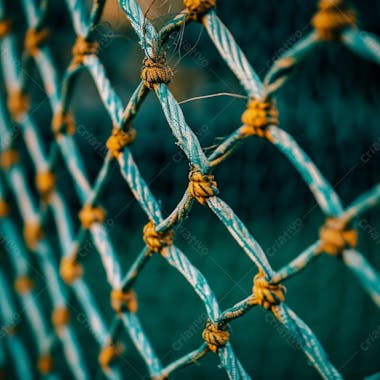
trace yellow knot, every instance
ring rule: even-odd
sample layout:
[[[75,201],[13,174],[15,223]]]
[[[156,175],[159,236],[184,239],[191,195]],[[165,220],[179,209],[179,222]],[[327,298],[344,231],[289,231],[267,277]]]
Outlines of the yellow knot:
[[[347,222],[339,218],[329,217],[319,231],[320,245],[318,248],[318,252],[324,252],[331,255],[338,255],[342,253],[346,248],[353,248],[357,245],[358,237],[356,230],[347,226]]]
[[[212,323],[209,319],[206,323],[206,326],[202,333],[202,337],[207,344],[210,350],[216,353],[218,348],[225,346],[229,339],[231,333],[227,329],[227,325],[220,326],[216,323]]]
[[[24,235],[24,239],[27,246],[30,250],[34,250],[35,249],[37,244],[43,237],[43,231],[41,225],[37,222],[31,222],[25,224],[23,232]]]
[[[14,284],[15,291],[19,294],[23,295],[28,293],[33,289],[34,285],[33,280],[32,282],[31,278],[26,275],[21,275],[17,277]]]
[[[27,31],[25,38],[25,49],[28,54],[32,56],[34,56],[38,53],[39,49],[46,41],[49,37],[50,34],[48,29],[46,28],[39,30],[32,28]]]
[[[61,307],[54,309],[54,310],[52,314],[52,324],[57,331],[61,328],[66,326],[69,324],[70,318],[70,314],[69,310],[65,307]]]
[[[0,218],[7,216],[9,213],[9,207],[6,201],[2,199],[0,199]]]
[[[119,154],[123,151],[125,147],[131,144],[135,141],[136,137],[136,130],[131,128],[126,131],[116,127],[113,128],[111,136],[107,139],[106,146],[108,150],[109,150],[113,157],[118,158]]]
[[[320,0],[317,13],[315,15],[312,20],[312,24],[317,33],[319,39],[324,40],[338,40],[343,29],[354,26],[356,23],[356,18],[355,13],[346,6],[343,0]]]
[[[241,131],[244,136],[248,136],[255,135],[261,137],[265,137],[270,139],[269,133],[265,129],[271,125],[279,125],[278,112],[274,102],[270,100],[265,100],[261,101],[256,99],[253,99],[248,102],[247,108],[242,115],[241,120],[244,126]]]
[[[196,167],[189,173],[188,180],[189,178],[189,185],[188,190],[191,196],[197,200],[200,204],[205,205],[208,199],[218,194],[219,192],[216,182],[213,175],[202,174]]]
[[[78,36],[72,49],[72,53],[74,58],[72,62],[76,65],[83,64],[83,63],[85,56],[93,55],[97,55],[98,53],[99,47],[99,43],[96,41],[87,41],[84,37],[80,36]]]
[[[37,173],[36,180],[36,187],[40,194],[42,199],[47,201],[49,197],[53,191],[55,186],[55,175],[49,171],[42,171],[44,172]]]
[[[154,225],[152,221],[150,221],[144,226],[143,233],[143,239],[145,243],[148,247],[149,251],[157,253],[162,252],[162,249],[173,244],[174,234],[173,230],[169,230],[161,232],[157,232]]]
[[[28,95],[23,93],[20,89],[14,90],[11,90],[8,95],[7,102],[7,107],[11,116],[13,120],[17,120],[27,112],[30,104]]]
[[[88,229],[95,223],[103,223],[105,217],[105,213],[103,209],[100,207],[94,207],[88,204],[85,204],[79,213],[79,217],[81,224],[84,229]]]
[[[122,354],[123,350],[123,347],[119,344],[109,344],[105,346],[104,346],[101,351],[98,358],[100,364],[103,370],[107,370],[110,366],[113,361]]]
[[[216,0],[184,0],[184,5],[188,12],[189,17],[197,21],[201,21],[204,16],[212,9],[215,8],[216,4]]]
[[[8,19],[2,19],[4,20],[0,20],[0,39],[3,38],[10,32],[12,24],[12,21]]]
[[[170,82],[173,76],[173,71],[166,63],[165,57],[161,56],[160,58],[154,59],[149,58],[145,58],[143,62],[143,68],[141,72],[141,78],[145,86],[150,89],[154,89],[154,86],[162,83],[166,84]]]
[[[53,132],[55,135],[57,137],[63,134],[68,134],[73,135],[75,132],[75,126],[74,119],[71,113],[65,113],[62,111],[60,111],[53,115],[52,126]]]
[[[268,310],[273,310],[273,308],[283,302],[285,298],[286,289],[283,285],[279,284],[270,284],[265,278],[263,271],[259,270],[258,274],[254,278],[253,286],[252,290],[254,302]]]
[[[129,290],[115,289],[111,291],[111,305],[114,310],[119,314],[124,311],[128,311],[131,313],[136,313],[138,307],[137,302],[135,291],[128,289]]]
[[[13,149],[7,149],[2,152],[1,153],[0,158],[0,162],[1,166],[4,170],[8,170],[11,166],[18,162],[19,158],[19,155],[17,151]]]
[[[42,354],[39,358],[37,364],[38,371],[39,371],[41,375],[46,375],[50,373],[52,371],[53,367],[53,360],[50,354],[46,353],[47,354]]]
[[[70,285],[76,281],[78,279],[82,277],[83,273],[83,268],[77,260],[76,257],[70,256],[66,256],[68,257],[63,257],[60,264],[60,275],[63,280],[66,284]]]

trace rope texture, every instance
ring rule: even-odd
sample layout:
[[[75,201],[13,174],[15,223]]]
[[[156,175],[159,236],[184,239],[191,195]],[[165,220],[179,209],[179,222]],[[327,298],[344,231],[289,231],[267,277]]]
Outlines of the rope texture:
[[[15,276],[14,292],[10,288],[0,267],[0,322],[8,326],[6,343],[15,362],[17,375],[24,379],[32,379],[33,366],[12,319],[16,309],[15,296],[22,305],[31,328],[39,359],[34,365],[45,379],[59,378],[51,352],[57,341],[62,344],[65,359],[75,379],[91,379],[76,332],[70,323],[69,298],[72,294],[81,306],[99,346],[99,366],[108,379],[124,379],[117,362],[123,351],[117,336],[120,325],[124,327],[145,362],[152,379],[163,379],[180,368],[198,361],[210,351],[216,353],[229,379],[250,379],[231,346],[229,323],[258,305],[272,313],[294,338],[323,379],[340,379],[341,375],[331,362],[314,333],[285,303],[285,288],[281,283],[298,273],[323,253],[343,257],[342,263],[352,270],[359,282],[376,304],[380,307],[380,275],[356,248],[357,235],[352,225],[355,218],[380,203],[380,184],[375,186],[346,208],[330,184],[293,138],[279,126],[279,116],[275,104],[276,91],[284,85],[301,62],[324,41],[337,40],[354,52],[380,64],[378,37],[368,34],[364,40],[355,26],[355,15],[339,1],[320,0],[319,9],[312,21],[315,30],[300,41],[276,60],[262,82],[227,28],[216,15],[216,0],[184,0],[184,10],[158,30],[146,19],[136,0],[119,0],[119,4],[135,30],[145,56],[141,72],[141,81],[125,108],[111,85],[98,55],[99,45],[91,36],[100,18],[105,0],[94,1],[92,12],[87,14],[84,0],[65,0],[77,37],[72,50],[73,58],[63,77],[59,76],[49,46],[49,32],[44,26],[47,1],[23,0],[21,4],[28,24],[25,40],[25,59],[18,53],[16,37],[12,30],[12,21],[8,19],[4,0],[0,0],[0,48],[10,54],[2,54],[0,66],[4,74],[7,102],[0,102],[1,165],[0,196],[0,228],[2,236],[12,236],[12,244],[5,244]],[[287,265],[277,271],[272,268],[263,250],[233,210],[218,196],[221,192],[211,171],[228,157],[241,142],[253,135],[264,138],[280,150],[300,174],[327,218],[319,233],[320,238]],[[224,60],[238,79],[249,97],[247,108],[241,117],[243,124],[228,136],[207,157],[193,131],[186,122],[180,106],[166,85],[175,79],[173,70],[166,63],[166,43],[168,35],[177,32],[185,23],[200,22]],[[153,253],[160,253],[160,257],[180,273],[204,303],[209,318],[202,334],[204,341],[198,348],[164,367],[147,337],[138,316],[137,296],[132,289],[133,282],[142,274],[145,263],[153,257]],[[194,200],[209,208],[223,224],[258,269],[253,281],[252,296],[221,312],[216,298],[207,281],[175,244],[174,230],[189,213]],[[136,132],[131,125],[148,91],[155,93],[178,145],[188,159],[191,168],[182,199],[174,210],[165,218],[158,202],[140,173],[128,146],[136,139]],[[96,203],[106,182],[111,160],[117,161],[122,176],[148,218],[142,236],[145,246],[125,275],[105,225],[105,211]],[[91,75],[113,124],[106,146],[109,152],[93,185],[89,182],[82,157],[75,140],[75,119],[69,111],[73,88],[72,84],[84,69]],[[83,279],[84,265],[80,264],[79,250],[87,234],[91,236],[98,251],[111,288],[110,305],[116,313],[112,325],[107,324],[91,290]],[[51,133],[56,138],[47,152],[42,142],[40,129],[30,110],[26,73],[34,63],[48,94],[52,112]],[[82,207],[78,214],[81,228],[76,232],[66,201],[62,196],[55,177],[56,152],[60,152],[66,167],[73,179]],[[35,255],[42,270],[54,310],[48,318],[39,306],[28,265],[31,253]],[[26,148],[36,169],[35,193],[27,179],[24,165],[18,158],[17,147],[10,137],[14,120],[19,123]],[[52,244],[44,232],[50,213],[54,220],[60,245],[60,265],[56,262]],[[17,212],[24,225],[21,230],[13,217]],[[9,192],[13,192],[15,204],[9,205],[6,199]]]

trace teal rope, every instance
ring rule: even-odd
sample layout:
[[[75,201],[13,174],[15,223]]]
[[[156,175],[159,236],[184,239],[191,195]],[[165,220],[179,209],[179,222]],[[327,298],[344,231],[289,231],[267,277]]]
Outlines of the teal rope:
[[[262,83],[226,26],[222,23],[214,10],[204,17],[204,26],[221,55],[238,79],[249,96],[261,99],[273,95],[294,74],[294,70],[312,51],[317,44],[314,32],[307,36],[277,60]],[[141,82],[124,110],[120,99],[113,89],[100,60],[95,56],[85,56],[83,67],[67,68],[62,86],[48,47],[41,47],[34,60],[49,95],[50,104],[54,113],[68,109],[75,78],[84,68],[88,70],[98,89],[100,97],[115,127],[124,128],[133,120],[148,92]],[[28,115],[22,122],[23,137],[34,164],[39,171],[53,168],[58,152],[62,153],[67,168],[74,180],[78,196],[83,204],[96,204],[107,181],[111,159],[109,153],[92,187],[89,181],[81,155],[72,136],[63,136],[54,143],[48,153],[44,152],[35,122]],[[352,219],[379,203],[380,184],[365,194],[345,210],[338,196],[311,160],[290,135],[273,125],[269,130],[274,143],[292,163],[313,193],[320,207],[326,214]],[[155,91],[176,141],[192,166],[207,174],[233,152],[243,140],[241,128],[233,132],[207,157],[194,133],[186,122],[179,104],[165,85],[159,84]],[[278,283],[294,275],[314,260],[317,242],[279,271],[273,270],[264,252],[242,222],[226,203],[217,197],[212,197],[206,202],[256,266],[263,271],[269,281]],[[175,209],[165,218],[159,205],[140,173],[127,147],[118,157],[121,173],[130,187],[133,194],[158,231],[163,232],[176,227],[190,212],[193,201],[187,190]],[[204,303],[211,321],[228,323],[252,308],[249,297],[221,313],[216,299],[205,278],[175,245],[162,250],[163,258],[184,276]],[[120,5],[132,24],[145,55],[150,58],[163,54],[168,36],[188,21],[185,12],[173,18],[158,32],[146,18],[135,0],[119,0]],[[106,227],[96,223],[89,230],[106,270],[108,281],[113,288],[129,289],[140,274],[150,257],[145,246],[124,276]],[[151,377],[167,375],[200,359],[209,351],[205,344],[165,367],[161,363],[149,341],[137,316],[125,311],[120,320],[146,363]],[[341,379],[311,329],[284,303],[276,308],[276,313],[324,379]],[[74,248],[79,249],[87,234],[81,228],[75,239],[71,220],[64,200],[56,190],[49,202],[60,236],[62,256],[70,256]],[[36,207],[32,193],[27,185],[22,165],[16,163],[5,175],[15,193],[23,220],[46,222],[47,214]],[[94,333],[101,346],[114,339],[119,329],[107,327],[86,284],[80,279],[71,286],[95,329]],[[343,253],[344,262],[352,271],[377,304],[379,299],[379,275],[358,251],[350,250]],[[93,27],[99,20],[105,1],[95,1],[91,11],[88,15],[81,0],[66,0],[77,35],[90,39]],[[27,77],[22,71],[13,35],[3,39],[2,45],[10,54],[2,62],[8,90],[27,88]],[[379,43],[377,37],[367,34],[363,40],[363,32],[349,29],[343,33],[342,42],[355,52],[378,63]],[[51,249],[44,240],[37,247],[43,266],[52,286],[48,288],[58,305],[65,304],[66,290],[57,278],[57,271],[49,253]],[[219,361],[231,379],[249,379],[248,375],[233,352],[231,344],[218,349]],[[42,2],[39,9],[33,1],[22,0],[29,27],[42,26],[46,10],[46,2]],[[105,373],[110,378],[121,378],[117,368],[113,366]],[[3,5],[0,1],[0,14],[4,16]],[[73,341],[74,351],[79,344]],[[5,125],[10,126],[4,115]],[[1,136],[9,135],[10,130]]]

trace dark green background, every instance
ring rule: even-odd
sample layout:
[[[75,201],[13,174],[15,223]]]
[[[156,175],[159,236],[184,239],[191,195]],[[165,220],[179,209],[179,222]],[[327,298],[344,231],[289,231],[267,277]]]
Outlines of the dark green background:
[[[291,133],[337,190],[346,205],[380,180],[379,154],[372,149],[379,140],[379,112],[380,68],[354,55],[338,44],[332,43],[317,49],[300,68],[298,74],[277,94],[282,128]],[[235,154],[215,171],[222,197],[241,218],[264,249],[274,253],[269,259],[274,268],[279,268],[297,255],[317,238],[318,230],[324,219],[310,192],[289,162],[268,142],[253,138],[246,141]],[[338,259],[324,256],[301,274],[287,283],[287,303],[316,333],[336,367],[349,379],[362,378],[379,370],[380,338],[368,345],[366,340],[380,329],[380,313],[348,270]],[[151,259],[136,283],[139,305],[139,316],[160,358],[166,364],[199,346],[206,314],[203,305],[185,280],[158,255]],[[218,12],[255,68],[262,78],[275,57],[310,30],[309,21],[315,9],[314,1],[258,1],[242,0],[238,2],[218,1]],[[191,261],[206,276],[223,310],[249,295],[256,269],[213,214],[205,207],[196,204],[175,241]],[[167,214],[174,208],[186,188],[188,164],[181,156],[155,97],[150,93],[134,124],[139,136],[131,149],[142,173]],[[279,326],[266,318],[265,312],[258,308],[232,323],[231,342],[244,367],[256,379],[313,379],[319,377],[300,350],[295,350],[282,335]],[[172,51],[168,60],[175,68],[176,75],[170,87],[179,100],[220,92],[242,93],[239,83],[223,62],[204,30],[197,41],[201,28],[198,24],[186,28],[182,43],[182,59]],[[109,183],[101,200],[113,224],[110,233],[126,271],[142,247],[142,229],[147,220],[115,166]],[[100,55],[110,79],[125,104],[139,82],[139,73],[143,56],[134,35],[119,22],[113,25],[103,21],[98,30],[101,47]],[[95,179],[104,155],[103,145],[112,127],[88,74],[84,73],[78,82],[72,104],[78,124],[88,133],[78,134],[78,143],[84,155],[90,177]],[[239,126],[240,116],[245,107],[245,100],[223,97],[196,101],[182,105],[187,122],[198,135],[203,147],[210,147]],[[51,44],[61,72],[68,64],[74,36],[65,6],[57,3],[51,6],[49,22],[55,31]],[[98,254],[89,241],[82,250],[86,276],[105,315],[110,321],[109,290]],[[209,354],[197,364],[175,373],[175,379],[213,379],[226,378],[225,372],[218,368],[217,356]],[[355,2],[360,28],[380,35],[378,19],[380,10],[379,1]],[[146,376],[144,364],[127,336],[122,334],[126,349],[122,364],[127,378],[136,379]],[[96,346],[87,327],[80,323],[78,315],[74,320],[94,374],[100,375],[95,362]],[[370,262],[380,270],[379,245],[366,231],[361,231],[359,248]],[[59,171],[60,186],[70,204],[74,220],[79,206],[71,181],[61,160]],[[47,104],[35,113],[48,147],[51,139],[49,128],[50,109]],[[36,105],[45,98],[37,73],[32,73],[37,80],[32,89]],[[380,231],[380,218],[376,209],[364,216],[376,231]],[[275,242],[301,222],[301,227],[287,237],[279,249],[273,249]],[[372,152],[367,163],[360,157],[367,152]],[[73,309],[80,313],[80,306],[73,301]],[[18,23],[20,36],[24,27],[23,21]],[[23,324],[22,331],[27,334],[27,325]],[[33,182],[32,168],[29,181]]]

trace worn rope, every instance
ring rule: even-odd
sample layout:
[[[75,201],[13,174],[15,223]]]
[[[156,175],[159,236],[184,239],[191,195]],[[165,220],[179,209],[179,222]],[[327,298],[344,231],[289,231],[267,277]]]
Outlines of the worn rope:
[[[23,138],[36,170],[35,186],[43,202],[40,210],[24,172],[24,166],[13,143],[3,145],[0,161],[4,174],[4,186],[15,194],[17,209],[10,212],[1,180],[0,227],[2,232],[11,230],[15,236],[18,228],[12,214],[18,212],[23,226],[25,258],[29,253],[25,248],[37,254],[42,268],[54,268],[44,273],[55,309],[49,317],[65,349],[65,358],[76,378],[90,379],[86,364],[81,358],[81,351],[70,323],[65,284],[69,285],[91,323],[94,336],[100,347],[99,364],[108,379],[122,379],[116,362],[123,349],[105,322],[93,296],[83,278],[84,267],[79,262],[78,251],[86,234],[90,235],[100,256],[111,288],[110,305],[144,360],[153,379],[163,379],[182,366],[198,361],[210,350],[217,354],[230,379],[249,379],[248,375],[232,349],[228,322],[240,317],[258,304],[274,314],[295,339],[322,377],[336,380],[342,377],[331,363],[314,333],[285,303],[285,289],[282,282],[299,272],[323,252],[342,256],[344,264],[354,272],[360,283],[380,307],[380,276],[356,249],[357,234],[350,224],[353,218],[380,203],[380,187],[376,186],[346,209],[332,187],[291,136],[279,128],[279,115],[275,103],[275,93],[290,78],[293,67],[306,58],[320,41],[333,40],[339,41],[356,53],[380,63],[376,50],[380,47],[377,37],[367,34],[370,41],[359,39],[354,14],[341,0],[320,0],[318,11],[312,21],[315,31],[297,43],[274,63],[263,83],[226,27],[215,13],[216,0],[184,0],[185,11],[171,20],[159,31],[146,19],[136,0],[119,0],[120,6],[130,20],[145,54],[140,83],[125,108],[110,84],[98,55],[100,44],[89,37],[100,18],[104,1],[95,2],[89,18],[81,2],[68,0],[67,4],[77,38],[72,49],[73,58],[62,87],[49,48],[49,32],[44,26],[44,9],[31,0],[22,4],[28,24],[24,47],[29,60],[34,60],[46,90],[53,113],[52,130],[56,138],[48,154],[44,151],[36,123],[30,112],[28,86],[18,69],[23,64],[15,48],[11,24],[5,16],[4,3],[0,0],[0,42],[13,46],[10,55],[1,57],[7,96],[7,109],[11,118],[21,124]],[[264,137],[284,154],[299,172],[328,218],[319,233],[319,240],[279,271],[273,271],[263,250],[231,208],[219,198],[220,193],[210,168],[222,163],[242,141],[252,135]],[[241,83],[250,100],[241,118],[243,125],[225,139],[207,157],[194,133],[186,122],[180,106],[166,85],[173,80],[173,71],[167,63],[164,43],[169,34],[176,32],[184,23],[201,22],[218,51]],[[136,296],[131,287],[153,252],[159,253],[168,264],[176,268],[191,285],[204,304],[209,318],[202,335],[205,343],[164,368],[145,333],[138,317]],[[213,293],[204,277],[174,244],[174,228],[189,214],[193,200],[208,206],[224,225],[259,270],[255,277],[251,296],[222,312]],[[154,90],[178,145],[188,159],[191,169],[185,194],[173,212],[164,218],[161,208],[135,164],[129,145],[135,141],[136,133],[130,126],[149,90]],[[123,278],[121,265],[105,225],[105,211],[96,205],[109,172],[109,156],[116,160],[123,176],[149,220],[143,230],[143,239],[145,246]],[[89,183],[82,157],[74,138],[75,127],[74,116],[68,111],[73,89],[72,83],[78,75],[75,67],[79,65],[88,71],[93,79],[114,126],[106,143],[109,153],[92,187]],[[58,149],[61,153],[65,164],[75,183],[75,189],[83,207],[78,214],[82,229],[75,235],[67,203],[57,187],[52,158]],[[55,269],[54,254],[44,235],[47,206],[51,211],[59,233],[61,261],[59,271]],[[53,374],[55,370],[44,330],[36,339],[39,344],[37,367],[42,375]],[[23,269],[18,267],[14,290],[22,300],[33,292],[33,281]],[[12,121],[0,105],[0,136],[7,136],[12,129]],[[28,363],[24,359],[22,378],[28,378]],[[10,257],[19,252],[21,248],[7,247]],[[9,320],[8,316],[2,308],[0,319]]]

